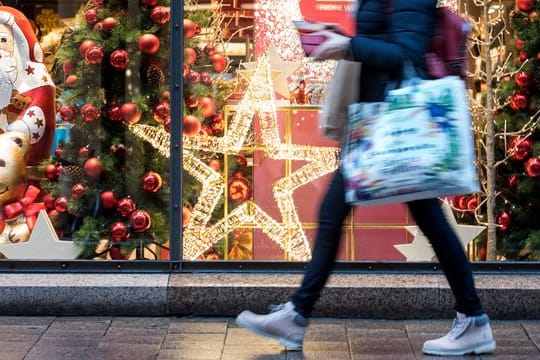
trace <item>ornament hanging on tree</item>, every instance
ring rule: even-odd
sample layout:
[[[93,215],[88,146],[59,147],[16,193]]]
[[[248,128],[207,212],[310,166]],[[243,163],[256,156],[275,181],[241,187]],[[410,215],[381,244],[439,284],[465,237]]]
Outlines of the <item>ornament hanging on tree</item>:
[[[189,19],[184,18],[183,21],[183,32],[185,37],[190,38],[191,38],[197,34],[199,26],[193,21]]]
[[[198,99],[198,101],[200,110],[202,115],[206,118],[210,117],[216,114],[216,105],[214,99],[208,96],[204,96]]]
[[[58,179],[59,173],[55,164],[49,164],[45,166],[44,174],[47,179],[51,181],[54,181]]]
[[[59,113],[61,120],[67,122],[72,123],[74,122],[77,115],[77,109],[74,107],[69,105],[66,105],[62,106],[59,112]]]
[[[195,116],[191,115],[185,115],[183,119],[183,134],[186,136],[194,136],[198,134],[201,128],[201,123],[199,119]]]
[[[119,122],[123,120],[123,116],[122,114],[121,107],[117,105],[112,105],[107,111],[107,116],[109,120],[115,122]]]
[[[142,210],[138,209],[140,210],[135,210],[130,216],[130,221],[133,231],[137,232],[141,232],[145,231],[149,229],[151,225],[151,218],[149,214],[146,210]]]
[[[515,75],[515,81],[517,86],[522,89],[527,88],[530,84],[531,82],[531,78],[530,74],[524,71],[521,71]]]
[[[518,177],[513,175],[514,176],[510,176],[508,180],[508,185],[511,187],[516,188],[519,184],[520,181]]]
[[[118,50],[113,51],[110,56],[109,58],[111,65],[115,68],[119,70],[122,70],[126,68],[129,62],[129,55],[126,50],[120,49],[116,49]]]
[[[534,6],[535,0],[516,0],[516,5],[519,10],[523,12],[529,12],[533,10]]]
[[[85,51],[85,59],[88,64],[97,65],[101,64],[104,54],[102,48],[98,46],[94,46]]]
[[[83,120],[87,123],[90,123],[100,118],[101,114],[100,110],[95,106],[92,104],[85,104],[81,109],[81,116]]]
[[[98,13],[97,9],[93,8],[88,10],[87,10],[84,15],[86,21],[89,26],[93,26],[97,23],[99,19],[98,17]]]
[[[141,0],[141,4],[151,7],[155,6],[160,1],[158,0]]]
[[[114,223],[113,223],[110,228],[111,239],[116,242],[120,242],[128,238],[129,237],[129,233],[127,227],[123,222],[119,221]]]
[[[524,139],[521,137],[517,136],[512,138],[509,142],[509,151],[511,160],[521,161],[525,160],[531,153],[533,145],[533,141],[528,138]]]
[[[156,35],[148,33],[144,34],[140,37],[138,42],[140,51],[145,54],[153,54],[155,53],[159,50],[160,46],[160,41],[159,39]]]
[[[48,194],[44,196],[43,201],[44,204],[47,210],[54,210],[55,208],[55,203],[56,199],[52,194]]]
[[[192,48],[190,47],[186,47],[184,50],[184,64],[190,65],[195,63],[197,59],[197,55],[196,51]]]
[[[110,191],[104,191],[100,196],[101,204],[103,208],[107,209],[111,209],[115,207],[117,202],[117,200],[114,194],[114,192],[109,190]]]
[[[86,187],[82,184],[80,183],[74,184],[71,190],[71,194],[72,198],[79,199],[83,197],[86,191]]]
[[[112,17],[106,17],[101,23],[102,31],[106,33],[110,33],[116,26],[118,24],[118,20],[116,18]]]
[[[511,219],[510,214],[509,214],[506,212],[502,212],[497,219],[497,223],[500,225],[500,229],[503,231],[507,231],[511,224]]]
[[[104,168],[100,161],[98,157],[93,157],[87,160],[86,160],[84,164],[84,168],[86,175],[92,178],[99,178],[103,172]]]
[[[65,84],[71,87],[75,85],[78,79],[77,75],[70,75],[66,78],[65,83]]]
[[[519,93],[515,93],[517,94],[512,95],[510,99],[509,104],[512,109],[517,112],[528,107],[528,98],[524,95]]]
[[[152,171],[149,171],[143,175],[142,182],[142,186],[145,191],[149,192],[154,193],[158,191],[162,188],[163,181],[161,175],[156,172]]]
[[[170,20],[170,9],[169,7],[161,6],[156,6],[151,10],[150,15],[150,17],[155,24],[159,25],[163,25],[167,24]]]
[[[64,197],[60,197],[55,200],[55,210],[60,213],[64,213],[67,212],[68,208],[68,199]]]
[[[161,124],[165,123],[166,121],[170,119],[170,105],[168,102],[162,101],[155,106],[153,110],[153,116],[156,122],[160,123]]]
[[[229,180],[228,185],[228,194],[230,199],[237,203],[241,203],[247,200],[251,197],[252,191],[252,187],[250,182],[245,178],[236,178],[236,177]]]
[[[127,123],[128,124],[132,125],[138,122],[139,121],[142,114],[139,110],[137,104],[130,102],[123,104],[120,109],[120,112],[122,116],[123,121]]]
[[[212,65],[214,67],[212,67],[214,71],[220,73],[225,70],[225,69],[227,65],[227,60],[226,58],[223,54],[215,52],[211,57]]]
[[[540,176],[540,158],[535,157],[528,160],[525,164],[525,170],[527,174],[531,177],[535,177]]]
[[[132,212],[136,210],[136,204],[131,198],[127,197],[126,197],[119,199],[116,205],[117,212],[121,215],[119,216],[126,218],[130,216]]]
[[[87,39],[82,42],[79,47],[79,51],[80,57],[84,58],[87,50],[91,48],[96,46],[96,45],[95,41]]]

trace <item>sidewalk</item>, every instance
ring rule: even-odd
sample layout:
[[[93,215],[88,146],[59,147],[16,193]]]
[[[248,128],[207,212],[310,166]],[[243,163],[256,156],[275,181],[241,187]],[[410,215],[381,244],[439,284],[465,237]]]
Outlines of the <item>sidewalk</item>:
[[[262,339],[235,325],[233,318],[214,317],[0,317],[0,328],[3,334],[0,344],[0,360],[24,359],[28,360],[99,359],[108,360],[171,359],[262,360],[281,359],[285,360],[314,359],[336,360],[347,359],[393,359],[397,360],[418,359],[444,359],[439,357],[422,356],[421,351],[422,344],[426,339],[440,336],[449,331],[451,319],[421,320],[373,320],[318,318],[313,320],[307,334],[303,352],[285,352],[277,342],[271,339]],[[540,320],[506,321],[492,321],[492,326],[498,345],[497,353],[487,356],[469,356],[462,359],[518,359],[529,360],[540,359]],[[119,304],[124,300],[117,298]]]

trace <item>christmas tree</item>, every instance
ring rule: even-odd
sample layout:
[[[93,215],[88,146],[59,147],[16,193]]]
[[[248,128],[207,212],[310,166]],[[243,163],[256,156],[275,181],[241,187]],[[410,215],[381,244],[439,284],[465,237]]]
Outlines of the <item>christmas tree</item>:
[[[159,248],[165,248],[169,235],[168,222],[169,184],[168,159],[151,146],[132,133],[130,129],[134,124],[147,124],[168,129],[170,122],[169,85],[165,79],[168,71],[170,10],[168,0],[142,0],[133,6],[134,2],[126,0],[92,0],[76,16],[76,25],[65,38],[58,54],[55,74],[59,90],[59,122],[69,129],[69,136],[60,143],[50,161],[42,166],[46,178],[41,185],[45,194],[44,201],[58,233],[65,238],[70,238],[80,246],[82,259],[108,255],[113,259],[126,259],[137,248],[136,259],[159,258]]]
[[[500,3],[478,5],[482,14],[479,18],[476,37],[473,42],[473,55],[476,61],[476,78],[478,95],[472,99],[472,108],[478,145],[478,162],[483,193],[476,195],[458,197],[453,203],[465,215],[465,220],[482,222],[488,226],[487,239],[482,239],[480,258],[515,260],[540,260],[540,222],[537,215],[540,207],[540,132],[538,128],[540,97],[540,23],[537,18],[537,12],[540,8],[540,4],[533,0],[517,0],[510,10]],[[509,13],[509,26],[506,26],[506,13]],[[505,37],[509,33],[513,36],[510,40]]]

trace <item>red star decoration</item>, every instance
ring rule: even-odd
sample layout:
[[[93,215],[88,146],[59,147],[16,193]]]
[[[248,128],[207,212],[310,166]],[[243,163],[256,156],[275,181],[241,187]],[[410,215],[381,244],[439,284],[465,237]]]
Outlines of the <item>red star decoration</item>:
[[[38,128],[44,126],[44,124],[43,119],[37,119],[35,122],[35,124]]]
[[[35,111],[33,110],[31,110],[27,112],[27,116],[32,117],[36,116],[35,115]]]
[[[47,82],[48,80],[48,78],[45,74],[42,78],[43,83],[44,82]]]
[[[27,75],[34,74],[34,70],[36,70],[29,65],[25,70],[27,73]]]
[[[32,132],[32,138],[36,140],[39,140],[40,136],[39,137],[39,133],[34,132],[33,134]]]

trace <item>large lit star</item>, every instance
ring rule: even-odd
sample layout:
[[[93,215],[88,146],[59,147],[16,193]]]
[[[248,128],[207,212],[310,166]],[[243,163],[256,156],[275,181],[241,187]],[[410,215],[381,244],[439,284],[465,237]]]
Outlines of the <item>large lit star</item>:
[[[26,242],[7,244],[0,244],[0,252],[5,255],[8,259],[19,259],[42,260],[46,259],[53,260],[74,259],[79,255],[80,251],[77,246],[73,241],[60,241],[46,212],[42,210],[39,214],[35,225],[28,241]]]
[[[247,227],[254,227],[258,228],[281,247],[294,260],[308,260],[311,256],[310,246],[295,208],[293,196],[295,190],[336,169],[338,165],[339,148],[288,144],[281,143],[268,55],[264,54],[259,59],[253,73],[245,96],[236,107],[236,112],[223,137],[208,136],[202,135],[183,138],[183,169],[202,184],[202,190],[192,210],[190,218],[183,231],[184,255],[186,259],[197,259],[203,252],[235,229]],[[263,211],[253,200],[244,202],[215,224],[209,225],[209,221],[213,212],[224,192],[225,181],[222,175],[197,158],[190,150],[198,150],[226,154],[238,154],[246,142],[249,133],[253,126],[253,119],[257,113],[260,127],[261,144],[256,147],[265,153],[268,158],[279,160],[293,160],[302,161],[306,164],[274,183],[272,187],[275,200],[282,219],[275,219]],[[153,144],[163,154],[168,156],[170,135],[159,129],[143,125],[134,125],[130,128],[137,135]]]
[[[420,230],[417,226],[405,226],[405,228],[414,238],[410,244],[404,244],[394,245],[395,248],[406,257],[407,261],[436,261],[436,256],[427,238]],[[470,225],[462,225],[457,223],[449,203],[445,200],[442,205],[443,212],[447,220],[456,233],[460,241],[464,248],[473,240],[485,230],[486,226]]]
[[[275,45],[271,42],[266,52],[268,58],[268,62],[270,66],[270,71],[273,82],[273,87],[276,92],[286,98],[289,98],[289,77],[295,73],[299,69],[302,64],[297,62],[283,61],[279,54]],[[245,69],[253,71],[257,68],[259,62],[249,62],[242,64]]]

